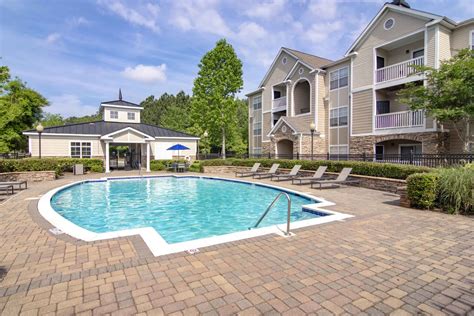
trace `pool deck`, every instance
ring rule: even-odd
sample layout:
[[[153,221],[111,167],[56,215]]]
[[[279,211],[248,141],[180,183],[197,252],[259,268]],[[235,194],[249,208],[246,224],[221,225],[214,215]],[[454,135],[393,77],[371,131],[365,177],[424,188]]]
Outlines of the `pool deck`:
[[[279,182],[280,186],[310,193],[336,203],[329,209],[353,215],[350,219],[295,230],[292,238],[269,235],[203,248],[196,254],[182,253],[153,257],[140,237],[127,237],[88,243],[63,235],[54,235],[47,230],[52,227],[38,213],[36,206],[39,196],[56,187],[82,179],[99,178],[104,174],[83,176],[68,175],[58,180],[30,185],[28,189],[0,203],[0,315],[7,315],[83,315],[126,315],[141,313],[152,315],[233,314],[249,315],[268,314],[302,315],[311,313],[325,315],[341,314],[402,315],[474,314],[474,218],[408,209],[397,206],[397,196],[389,193],[353,187],[321,190]],[[130,172],[113,172],[111,176],[136,175]],[[267,179],[260,181],[275,184]]]

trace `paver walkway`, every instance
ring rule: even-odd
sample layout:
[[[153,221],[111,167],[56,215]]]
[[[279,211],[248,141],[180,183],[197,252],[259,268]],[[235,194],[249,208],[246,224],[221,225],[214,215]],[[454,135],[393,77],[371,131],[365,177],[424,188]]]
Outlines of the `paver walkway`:
[[[311,190],[306,187],[295,187],[337,203],[332,209],[356,216],[343,222],[337,222],[296,230],[296,236],[287,238],[271,235],[205,248],[195,255],[183,253],[153,258],[139,237],[133,237],[90,243],[78,241],[64,235],[55,236],[48,232],[48,224],[39,217],[35,208],[36,198],[50,189],[80,179],[69,175],[61,180],[31,185],[29,189],[0,205],[0,315],[45,315],[49,314],[124,315],[139,313],[188,315],[197,314],[281,314],[294,315],[315,313],[323,315],[340,314],[400,315],[415,314],[435,315],[439,314],[474,315],[474,218],[407,209],[396,206],[397,197],[393,194],[358,188],[347,188],[324,190]],[[2,269],[7,272],[2,281]],[[104,175],[90,175],[85,177],[99,177]],[[296,188],[282,182],[282,186]]]

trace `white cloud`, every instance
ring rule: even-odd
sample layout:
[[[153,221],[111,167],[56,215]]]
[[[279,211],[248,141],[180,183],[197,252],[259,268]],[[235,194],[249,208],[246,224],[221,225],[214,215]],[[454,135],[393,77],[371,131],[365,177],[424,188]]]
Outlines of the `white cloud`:
[[[252,41],[256,40],[261,39],[267,36],[267,32],[263,27],[258,24],[254,22],[244,22],[246,23],[242,23],[239,27],[239,31],[237,35],[240,40],[245,41]]]
[[[79,17],[74,17],[68,20],[67,23],[70,27],[77,27],[82,25],[86,25],[90,23],[90,21],[85,18],[81,16]]]
[[[309,11],[313,14],[317,15],[319,19],[323,19],[328,20],[333,19],[337,16],[338,10],[338,6],[337,1],[331,0],[311,0],[308,6]]]
[[[63,95],[53,96],[49,98],[50,106],[46,107],[44,111],[51,113],[60,114],[65,117],[76,116],[81,116],[93,114],[98,111],[98,106],[86,105],[83,104],[78,96],[71,94],[61,94]]]
[[[134,67],[127,67],[122,73],[123,76],[129,79],[143,82],[150,83],[158,81],[166,81],[166,65],[162,64],[157,66],[144,65],[140,64]]]
[[[323,44],[323,41],[327,40],[331,35],[332,40],[336,40],[332,36],[343,28],[343,23],[339,20],[337,21],[328,22],[322,23],[316,23],[311,26],[305,34],[306,38],[314,43]]]
[[[226,22],[218,12],[217,2],[212,0],[208,1],[181,0],[173,2],[174,6],[170,15],[170,23],[176,27],[184,31],[195,30],[193,31],[215,34],[221,36],[230,36],[232,33]]]
[[[271,0],[263,2],[250,5],[249,4],[249,8],[245,12],[246,15],[250,17],[266,19],[273,19],[277,18],[277,19],[281,18],[280,14],[284,11],[286,0]]]
[[[48,35],[45,40],[47,44],[52,44],[56,42],[60,39],[61,35],[62,34],[56,33],[52,33]]]
[[[148,3],[143,6],[139,6],[134,3],[132,5],[128,6],[119,0],[98,0],[98,3],[119,16],[128,22],[140,26],[145,27],[157,33],[160,29],[158,25],[158,21],[159,9],[158,5],[152,3]]]

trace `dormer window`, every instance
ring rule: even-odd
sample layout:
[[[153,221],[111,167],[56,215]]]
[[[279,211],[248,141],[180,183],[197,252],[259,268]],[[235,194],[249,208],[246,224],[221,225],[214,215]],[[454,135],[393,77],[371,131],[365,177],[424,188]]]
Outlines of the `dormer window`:
[[[128,112],[127,115],[128,120],[135,120],[135,113],[133,112]]]
[[[384,24],[384,28],[385,30],[389,30],[394,27],[395,22],[393,18],[390,18],[386,20]]]
[[[113,119],[118,119],[118,111],[110,111],[110,118]]]

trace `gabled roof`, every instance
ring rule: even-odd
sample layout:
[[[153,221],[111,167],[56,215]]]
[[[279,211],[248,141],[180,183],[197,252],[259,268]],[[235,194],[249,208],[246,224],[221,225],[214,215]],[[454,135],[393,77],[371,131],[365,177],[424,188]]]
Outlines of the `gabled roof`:
[[[102,136],[115,133],[116,132],[130,128],[137,131],[152,137],[165,137],[176,138],[180,137],[187,138],[197,138],[196,136],[189,134],[172,130],[157,126],[140,123],[129,123],[101,121],[96,121],[94,122],[71,124],[59,126],[47,127],[44,128],[43,135],[52,134],[63,134],[86,135],[100,135]],[[24,134],[36,135],[37,134],[36,130],[33,129],[25,131]]]
[[[126,131],[141,135],[142,136],[149,140],[152,140],[153,138],[153,137],[140,131],[135,129],[131,127],[126,127],[126,128],[119,130],[113,132],[105,135],[101,136],[101,139],[113,139],[113,136],[121,133]]]
[[[296,50],[284,47],[283,48],[290,52],[294,55],[301,61],[309,65],[313,68],[320,68],[327,64],[328,64],[334,61],[325,58],[310,54],[306,53]]]
[[[140,108],[142,107],[138,104],[122,100],[115,100],[111,101],[101,102],[101,105],[110,105],[121,106],[132,107],[136,107]]]
[[[309,126],[296,117],[292,117],[282,116],[273,127],[270,131],[268,135],[269,136],[275,132],[283,123],[285,123],[293,130],[294,134],[309,134],[310,132]],[[316,132],[316,135],[318,135],[318,132]]]
[[[279,51],[268,70],[264,77],[260,83],[259,88],[263,87],[264,83],[270,74],[274,66],[280,55],[284,52],[293,57],[298,61],[302,62],[309,67],[313,69],[318,68],[318,69],[324,66],[324,65],[332,62],[331,60],[327,59],[317,56],[305,53],[292,49],[287,48],[282,46]]]
[[[386,11],[393,11],[413,16],[424,19],[428,21],[439,20],[439,23],[443,21],[453,26],[457,26],[457,23],[445,17],[437,15],[423,11],[392,4],[386,3],[379,11],[377,14],[366,27],[363,31],[349,48],[346,53],[346,56],[352,52],[365,38],[370,32],[381,17]]]

